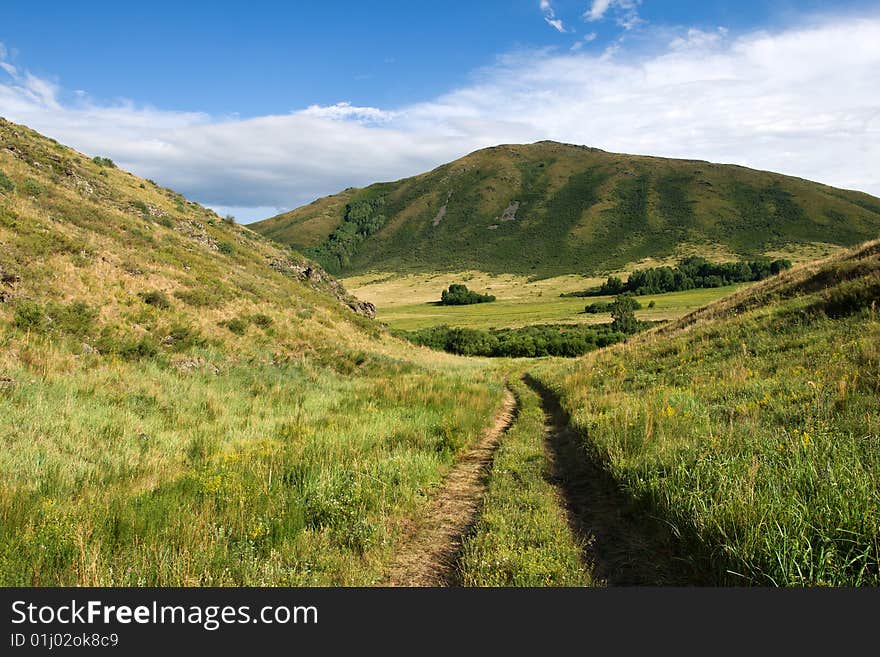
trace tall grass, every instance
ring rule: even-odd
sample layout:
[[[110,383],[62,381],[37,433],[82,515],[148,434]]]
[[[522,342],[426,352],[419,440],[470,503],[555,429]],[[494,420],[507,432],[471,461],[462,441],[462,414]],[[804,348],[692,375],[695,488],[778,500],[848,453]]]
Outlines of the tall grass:
[[[397,539],[397,525],[417,512],[457,455],[484,428],[501,397],[500,386],[471,371],[459,374],[439,371],[343,376],[325,368],[240,364],[218,374],[205,368],[183,373],[158,363],[96,362],[40,372],[25,368],[9,372],[18,384],[0,391],[0,437],[5,447],[0,456],[0,575],[3,585],[243,585],[368,584],[376,580]],[[65,358],[55,353],[54,366]]]
[[[832,320],[816,309],[814,297],[804,296],[767,306],[725,320],[698,324],[690,330],[669,336],[655,336],[587,358],[577,365],[559,370],[544,367],[541,378],[556,388],[588,446],[636,501],[672,525],[682,541],[683,556],[711,573],[718,583],[788,585],[880,585],[880,406],[880,316],[869,306]]]

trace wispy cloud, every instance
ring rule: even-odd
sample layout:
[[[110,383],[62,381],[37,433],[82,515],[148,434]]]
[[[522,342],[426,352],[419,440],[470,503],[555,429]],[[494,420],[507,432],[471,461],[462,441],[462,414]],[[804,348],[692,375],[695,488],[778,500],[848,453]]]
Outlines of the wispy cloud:
[[[589,22],[602,21],[611,11],[615,16],[615,22],[620,26],[627,30],[631,30],[644,22],[639,15],[638,10],[641,0],[593,0],[589,9],[584,13],[583,18]]]
[[[58,86],[27,73],[17,60],[18,76],[0,74],[0,115],[30,126],[92,155],[106,155],[142,176],[152,178],[213,207],[231,208],[243,220],[271,214],[266,208],[289,208],[344,188],[413,175],[478,148],[496,144],[550,139],[585,144],[613,151],[711,160],[773,170],[880,195],[880,86],[876,83],[880,62],[880,17],[829,20],[786,30],[733,35],[720,31],[663,32],[648,55],[628,51],[625,43],[613,54],[598,55],[587,51],[560,54],[550,50],[513,53],[500,57],[495,65],[475,73],[470,84],[425,102],[392,108],[360,107],[346,103],[310,107],[287,114],[244,119],[136,106],[130,103],[98,104],[84,95],[62,103]]]
[[[549,0],[540,0],[539,6],[544,15],[544,19],[548,24],[561,33],[566,33],[567,31],[562,20],[557,18],[553,6]]]
[[[610,7],[613,0],[593,0],[592,4],[589,10],[586,12],[585,17],[587,20],[594,21],[601,20]]]

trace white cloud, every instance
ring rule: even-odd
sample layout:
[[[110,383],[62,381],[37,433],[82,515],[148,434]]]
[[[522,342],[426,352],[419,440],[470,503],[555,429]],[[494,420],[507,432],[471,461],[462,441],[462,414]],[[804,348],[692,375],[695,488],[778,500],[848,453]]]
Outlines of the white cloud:
[[[612,4],[613,0],[593,0],[591,7],[584,16],[591,21],[601,20]]]
[[[545,18],[545,21],[559,32],[564,34],[566,31],[562,20],[558,19]]]
[[[245,221],[264,209],[287,209],[344,188],[413,175],[483,146],[550,139],[585,144],[613,151],[734,163],[793,175],[880,195],[880,90],[876,73],[880,68],[880,17],[828,21],[782,31],[735,35],[691,30],[673,39],[664,31],[650,55],[629,52],[621,45],[613,55],[584,52],[560,54],[550,50],[514,53],[500,57],[494,66],[475,73],[470,84],[422,103],[390,108],[359,107],[345,103],[256,118],[214,117],[198,112],[175,112],[129,104],[101,105],[84,96],[62,103],[57,86],[25,73],[0,85],[0,115],[32,127],[92,155],[106,155],[142,176],[152,178],[212,207],[225,208]]]
[[[584,13],[583,18],[589,22],[604,20],[611,9],[616,16],[615,20],[617,24],[626,30],[630,30],[640,25],[644,22],[640,17],[638,13],[638,7],[641,3],[641,0],[593,0],[589,9]]]
[[[567,31],[562,20],[557,18],[553,6],[549,0],[541,0],[539,4],[541,10],[544,14],[544,18],[545,22],[561,33],[566,33]]]
[[[371,107],[357,107],[348,102],[343,102],[330,106],[312,105],[298,114],[311,117],[339,120],[348,119],[365,125],[386,123],[394,118],[394,113]]]

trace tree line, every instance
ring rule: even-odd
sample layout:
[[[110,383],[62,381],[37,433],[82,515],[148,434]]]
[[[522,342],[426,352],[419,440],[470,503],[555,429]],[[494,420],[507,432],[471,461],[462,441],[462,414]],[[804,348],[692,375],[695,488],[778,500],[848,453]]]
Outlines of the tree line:
[[[626,293],[637,295],[658,294],[700,288],[712,288],[745,282],[759,281],[791,268],[792,264],[788,259],[771,260],[767,258],[721,263],[713,263],[704,258],[695,256],[683,259],[674,267],[667,266],[643,269],[634,271],[625,282],[617,276],[610,276],[601,286],[578,292],[566,293],[560,296],[570,296],[581,297],[615,295]]]
[[[519,328],[485,330],[466,328],[453,328],[445,325],[413,331],[394,331],[395,335],[418,345],[463,356],[504,357],[538,357],[549,356],[574,357],[625,340],[629,332],[635,332],[649,324],[637,321],[631,313],[621,308],[621,321],[616,324],[611,323],[598,325],[538,325]]]

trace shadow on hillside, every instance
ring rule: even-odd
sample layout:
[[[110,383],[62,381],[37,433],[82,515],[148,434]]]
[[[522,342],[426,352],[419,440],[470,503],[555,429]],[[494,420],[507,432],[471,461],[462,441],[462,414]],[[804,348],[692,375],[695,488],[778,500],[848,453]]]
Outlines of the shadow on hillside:
[[[527,373],[523,381],[541,397],[548,430],[548,448],[551,464],[548,477],[561,491],[572,531],[584,547],[584,559],[597,580],[606,582],[610,586],[661,585],[673,586],[713,584],[705,572],[681,558],[678,543],[669,526],[639,510],[633,500],[623,492],[610,474],[584,447],[584,440],[570,425],[570,419],[555,393]]]

